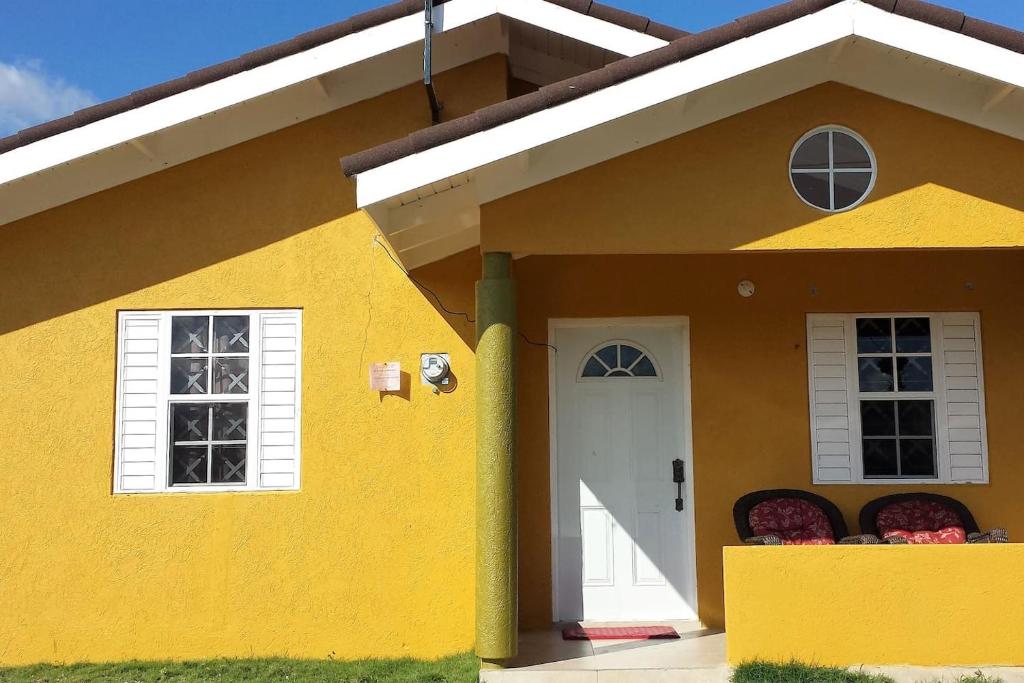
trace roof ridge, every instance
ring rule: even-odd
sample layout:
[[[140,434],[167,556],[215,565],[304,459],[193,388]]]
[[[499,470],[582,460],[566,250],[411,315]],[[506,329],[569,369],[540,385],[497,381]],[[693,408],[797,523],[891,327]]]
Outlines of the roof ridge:
[[[604,67],[545,86],[536,91],[482,108],[472,113],[345,157],[340,161],[346,176],[352,176],[416,153],[489,129],[564,103],[698,55],[840,3],[845,0],[790,0],[704,31],[679,37],[663,47],[610,63]],[[974,38],[1019,53],[1024,53],[1024,32],[968,16],[962,12],[921,0],[858,0],[876,8]]]
[[[95,122],[275,61],[373,27],[423,11],[423,0],[397,0],[397,1],[303,33],[286,40],[245,53],[235,58],[193,71],[183,76],[140,89],[123,96],[81,109],[65,116],[23,129],[0,139],[0,154]],[[651,20],[645,17],[589,0],[546,0],[556,5],[665,40],[672,40],[688,33]],[[450,0],[434,0],[435,5],[442,5]]]

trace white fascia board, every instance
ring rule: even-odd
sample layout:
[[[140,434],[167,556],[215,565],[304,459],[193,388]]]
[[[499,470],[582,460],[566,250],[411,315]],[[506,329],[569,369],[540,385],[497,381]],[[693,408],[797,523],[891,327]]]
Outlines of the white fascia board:
[[[616,25],[551,3],[544,0],[498,0],[497,9],[499,13],[507,17],[525,22],[625,56],[634,56],[668,44],[665,40]]]
[[[348,35],[316,47],[228,77],[30,144],[0,155],[0,184],[26,176],[246,101],[423,40],[423,16],[414,14]],[[493,0],[451,0],[438,8],[436,19],[439,32],[448,31],[495,14],[496,6]]]
[[[357,180],[357,205],[365,207],[401,194],[543,145],[673,99],[847,37],[853,33],[853,11],[859,0],[847,0],[829,8],[612,86],[566,103],[395,161],[359,174]]]

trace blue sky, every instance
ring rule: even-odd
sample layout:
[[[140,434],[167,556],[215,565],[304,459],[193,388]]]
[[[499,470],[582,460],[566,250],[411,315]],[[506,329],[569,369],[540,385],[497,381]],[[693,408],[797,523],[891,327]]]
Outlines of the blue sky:
[[[0,135],[160,82],[380,5],[390,0],[0,0]],[[694,32],[774,4],[779,0],[604,0],[611,4]],[[1024,0],[959,0],[954,6],[970,15],[1024,29]]]

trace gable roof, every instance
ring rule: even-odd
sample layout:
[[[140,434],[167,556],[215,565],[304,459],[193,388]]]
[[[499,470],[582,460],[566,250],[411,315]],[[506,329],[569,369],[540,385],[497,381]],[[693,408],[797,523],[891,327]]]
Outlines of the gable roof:
[[[672,64],[677,63],[838,4],[845,0],[792,0],[739,18],[731,22],[699,33],[680,36],[664,47],[616,62],[597,70],[543,87],[535,92],[487,107],[469,115],[416,132],[406,137],[345,157],[341,162],[345,175],[353,176],[403,158],[518,119],[587,95]],[[966,36],[1019,53],[1024,53],[1024,32],[967,16],[962,12],[919,0],[861,0],[876,8]]]
[[[236,58],[191,72],[184,76],[139,90],[124,96],[85,108],[69,115],[25,129],[0,139],[0,154],[48,137],[80,127],[222,79],[324,44],[333,40],[424,11],[423,0],[399,0],[388,5],[353,16],[345,20],[304,33],[292,38],[242,55]],[[664,40],[670,41],[688,34],[684,31],[652,21],[648,18],[589,0],[547,0],[555,4],[585,15]],[[435,0],[435,6],[441,6],[450,0]]]

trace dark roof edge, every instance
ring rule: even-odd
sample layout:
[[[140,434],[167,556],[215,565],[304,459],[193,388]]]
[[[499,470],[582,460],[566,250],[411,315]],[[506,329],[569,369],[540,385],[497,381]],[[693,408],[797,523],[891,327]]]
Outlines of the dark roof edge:
[[[32,143],[151,103],[304,51],[348,35],[423,11],[423,0],[398,0],[390,4],[356,15],[342,21],[315,29],[292,38],[242,55],[236,58],[191,72],[187,75],[133,92],[128,95],[91,106],[66,116],[31,127],[0,139],[0,154]],[[647,18],[588,0],[547,0],[554,4],[665,40],[674,40],[687,32],[654,22]],[[434,0],[436,7],[450,0]]]
[[[415,132],[406,137],[344,157],[341,162],[345,175],[353,176],[413,154],[510,122],[706,52],[837,4],[843,0],[791,0],[705,31],[677,38],[664,47],[612,63],[602,68],[543,87],[538,91],[489,106],[466,116]],[[968,17],[962,12],[919,0],[862,0],[874,7],[958,33],[1019,53],[1024,53],[1024,33],[1004,26]]]

